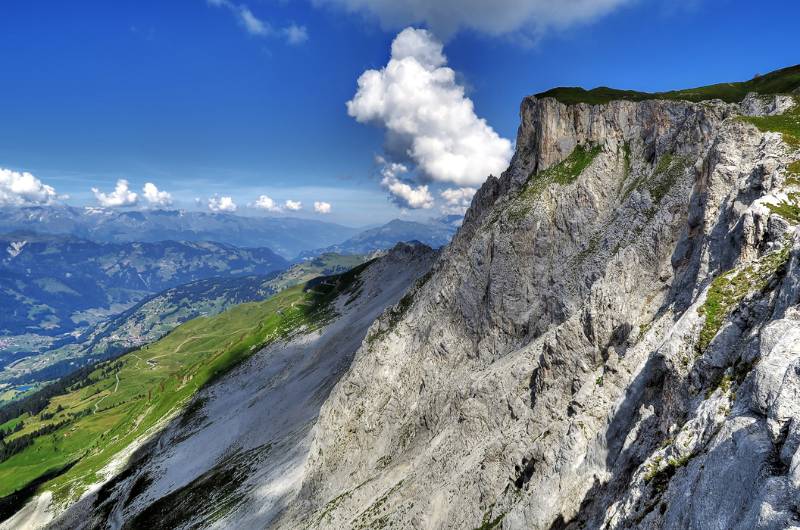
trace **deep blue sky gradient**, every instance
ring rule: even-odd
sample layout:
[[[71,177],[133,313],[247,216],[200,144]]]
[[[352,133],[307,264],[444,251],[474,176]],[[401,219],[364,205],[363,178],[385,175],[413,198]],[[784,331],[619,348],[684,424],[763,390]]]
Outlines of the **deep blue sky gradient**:
[[[73,204],[91,204],[90,186],[111,189],[116,178],[128,178],[136,192],[148,180],[173,193],[180,206],[190,206],[194,197],[231,193],[241,206],[263,192],[276,199],[327,200],[335,205],[332,220],[358,225],[397,217],[400,211],[386,199],[375,177],[374,156],[382,151],[383,131],[359,124],[346,115],[345,102],[354,95],[357,77],[366,69],[384,66],[395,31],[387,32],[365,17],[314,7],[305,0],[245,1],[254,14],[280,27],[292,22],[307,26],[310,39],[299,46],[247,34],[226,9],[208,6],[204,0],[154,1],[63,1],[5,0],[0,7],[0,117],[0,167],[30,171],[61,193],[69,193]],[[641,0],[592,23],[545,35],[535,46],[524,46],[510,37],[492,38],[468,32],[457,35],[444,46],[452,67],[460,73],[479,114],[506,138],[515,138],[520,98],[558,85],[605,86],[653,91],[738,80],[800,62],[797,28],[800,3],[792,1],[697,0],[680,2]]]

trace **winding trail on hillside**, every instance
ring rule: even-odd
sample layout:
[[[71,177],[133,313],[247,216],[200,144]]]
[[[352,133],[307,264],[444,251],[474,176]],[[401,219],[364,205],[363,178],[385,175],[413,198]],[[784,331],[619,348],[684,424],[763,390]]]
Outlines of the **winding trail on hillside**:
[[[116,383],[113,391],[109,394],[101,398],[97,402],[94,407],[94,411],[93,414],[96,414],[98,410],[99,405],[108,397],[116,393],[118,389],[120,381],[118,373],[115,373]]]
[[[185,339],[176,347],[174,351],[148,358],[148,360],[153,360],[174,354],[174,353],[178,353],[187,342],[198,339],[203,338],[222,335],[221,333],[208,333],[210,334],[205,334],[190,336]],[[231,337],[245,331],[253,329],[249,327],[245,327],[225,334]]]

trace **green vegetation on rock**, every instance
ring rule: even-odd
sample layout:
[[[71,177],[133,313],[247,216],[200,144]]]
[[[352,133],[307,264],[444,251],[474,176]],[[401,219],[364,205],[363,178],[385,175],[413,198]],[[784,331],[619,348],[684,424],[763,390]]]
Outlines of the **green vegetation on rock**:
[[[484,514],[481,526],[478,527],[474,530],[492,530],[500,526],[505,516],[505,513],[502,513],[494,518],[491,517],[492,510],[491,508]]]
[[[787,174],[785,184],[789,186],[800,186],[800,160],[790,163],[787,167]]]
[[[773,213],[778,215],[793,224],[800,224],[800,193],[796,192],[790,192],[788,195],[788,201],[782,201],[778,204],[766,204],[767,208]]]
[[[721,328],[725,320],[748,294],[762,291],[767,285],[772,277],[789,258],[789,246],[785,245],[782,249],[767,254],[754,263],[739,270],[735,269],[719,275],[710,285],[704,304],[698,308],[698,313],[706,316],[704,324],[699,336],[697,346],[699,352],[703,353]]]
[[[685,157],[675,156],[670,153],[664,153],[659,159],[651,175],[641,174],[626,186],[622,194],[623,200],[627,198],[635,189],[646,189],[649,193],[655,207],[662,201],[672,187],[685,172],[690,162]]]
[[[592,162],[601,151],[601,147],[598,145],[591,146],[579,145],[563,161],[537,173],[531,173],[522,194],[531,195],[537,195],[547,186],[552,183],[556,183],[562,185],[568,185],[575,181],[578,177]]]
[[[539,98],[552,97],[565,104],[576,104],[580,103],[595,104],[603,104],[616,100],[640,101],[653,99],[682,100],[697,102],[714,99],[718,99],[731,103],[741,101],[750,92],[766,95],[790,93],[800,86],[800,64],[759,76],[745,82],[722,83],[689,89],[652,93],[628,90],[621,90],[605,87],[600,87],[589,90],[578,87],[559,87],[535,95]]]
[[[800,101],[795,97],[795,104],[793,107],[782,114],[769,116],[743,116],[741,119],[754,125],[763,132],[776,132],[781,133],[783,138],[786,143],[794,147],[800,147]]]
[[[668,487],[670,481],[678,469],[687,465],[691,458],[691,455],[685,455],[678,458],[670,458],[663,468],[661,465],[663,458],[659,456],[654,459],[644,478],[645,482],[652,485],[654,489],[657,493],[663,493]]]
[[[567,158],[545,170],[531,173],[519,194],[510,204],[507,209],[507,219],[514,224],[521,222],[531,211],[533,203],[550,184],[568,185],[576,181],[578,177],[594,160],[603,149],[599,146],[577,145]],[[498,211],[490,221],[491,225],[497,221],[500,212]]]

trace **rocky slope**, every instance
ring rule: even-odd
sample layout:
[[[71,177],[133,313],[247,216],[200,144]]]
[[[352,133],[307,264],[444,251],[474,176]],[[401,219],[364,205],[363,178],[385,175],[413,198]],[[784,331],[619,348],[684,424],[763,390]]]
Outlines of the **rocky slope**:
[[[800,410],[800,286],[797,140],[791,136],[792,96],[750,96],[740,103],[651,100],[566,105],[553,98],[528,98],[522,103],[516,155],[501,178],[490,177],[477,194],[459,232],[426,279],[373,324],[347,372],[322,407],[298,495],[274,526],[285,528],[785,528],[800,525],[800,432],[796,418]],[[771,119],[743,117],[776,115],[788,111],[780,120],[784,135],[770,131]]]
[[[214,384],[199,391],[185,412],[134,452],[135,446],[119,457],[122,463],[132,454],[129,465],[108,482],[97,487],[48,525],[55,528],[168,528],[189,527],[258,528],[270,524],[297,492],[320,407],[350,362],[371,323],[387,307],[396,303],[412,283],[429,270],[437,254],[426,246],[399,244],[384,256],[362,266],[353,289],[348,289],[332,302],[336,317],[319,329],[298,331],[286,340],[275,341]],[[53,515],[45,492],[0,527],[36,527]]]

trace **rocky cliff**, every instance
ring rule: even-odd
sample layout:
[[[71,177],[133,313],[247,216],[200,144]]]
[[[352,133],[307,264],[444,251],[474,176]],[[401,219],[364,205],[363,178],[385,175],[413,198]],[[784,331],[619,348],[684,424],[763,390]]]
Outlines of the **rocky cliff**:
[[[792,96],[750,96],[740,103],[651,100],[565,105],[553,98],[523,100],[516,156],[501,178],[490,177],[476,195],[459,232],[428,274],[373,324],[349,368],[322,407],[297,497],[275,525],[287,528],[783,528],[800,525],[800,310],[800,246],[796,139],[769,130],[769,117],[793,108]]]

